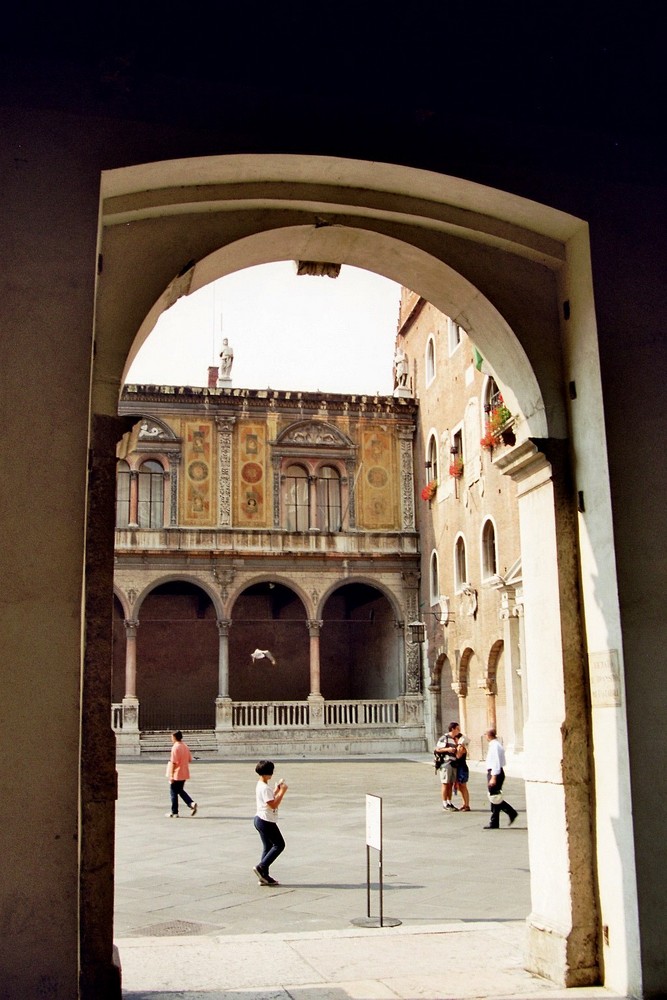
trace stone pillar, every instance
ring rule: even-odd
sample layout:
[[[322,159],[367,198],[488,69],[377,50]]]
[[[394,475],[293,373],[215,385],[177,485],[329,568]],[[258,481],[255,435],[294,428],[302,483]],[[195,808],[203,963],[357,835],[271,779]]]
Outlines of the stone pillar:
[[[310,531],[318,528],[317,517],[317,476],[308,476],[309,502],[309,522],[308,527]]]
[[[169,471],[166,477],[169,488],[169,527],[176,527],[178,523],[178,484],[180,460],[181,456],[179,451],[171,451],[166,454],[169,461]]]
[[[501,592],[501,604],[499,616],[503,626],[503,658],[505,677],[507,723],[507,738],[506,749],[509,754],[523,752],[523,731],[524,723],[522,681],[522,670],[520,644],[520,626],[519,609],[515,602],[515,593],[512,588]]]
[[[496,714],[496,706],[497,686],[494,680],[487,677],[480,685],[486,696],[486,708],[487,728],[497,729]]]
[[[352,459],[346,460],[347,480],[347,503],[348,521],[347,530],[353,530],[356,526],[356,507],[355,492],[356,476],[355,461]]]
[[[136,693],[136,650],[137,630],[139,626],[139,621],[134,619],[128,619],[124,622],[126,638],[125,675],[125,692],[122,702],[122,726],[123,732],[139,732],[139,703]]]
[[[592,985],[600,980],[598,958],[599,922],[592,819],[590,724],[578,582],[576,503],[568,472],[567,441],[546,441],[521,443],[497,463],[517,482],[521,539],[525,616],[525,663],[528,680],[529,719],[525,727],[526,787],[532,911],[528,920],[526,967],[532,972],[569,987]]]
[[[308,629],[310,640],[310,693],[309,697],[321,697],[320,682],[320,633],[323,622],[322,620],[308,620],[306,624]]]
[[[458,705],[459,725],[462,733],[469,736],[467,722],[467,684],[464,682],[458,682],[451,685],[458,698]]]
[[[216,700],[216,729],[232,729],[232,701],[229,695],[229,649],[228,640],[231,621],[227,619],[217,620],[217,626],[219,635],[218,686],[218,696]]]
[[[218,524],[222,527],[231,527],[232,523],[232,444],[233,428],[235,421],[235,417],[216,417],[216,423],[218,438]]]
[[[121,998],[120,968],[114,959],[113,932],[114,888],[114,832],[117,779],[116,763],[117,741],[110,727],[110,667],[112,651],[112,632],[109,600],[113,590],[116,446],[125,429],[121,419],[93,414],[90,431],[91,462],[90,466],[86,534],[85,603],[82,684],[82,712],[80,720],[80,820],[78,838],[79,874],[79,957],[78,966],[79,990],[60,995],[78,996],[83,1000]],[[66,921],[70,897],[75,899],[76,889],[69,881],[71,869],[60,861],[59,878],[68,889],[57,910],[60,927],[61,950],[70,955]],[[59,850],[64,859],[66,850],[63,837]],[[33,956],[39,956],[43,945],[41,941]],[[138,746],[138,732],[131,737]]]
[[[274,456],[272,459],[272,465],[273,481],[272,486],[273,508],[273,526],[277,529],[281,527],[281,490],[284,477],[281,474],[281,461],[280,457]]]
[[[400,442],[400,457],[401,525],[403,530],[415,530],[415,493],[413,467],[413,447],[414,427],[404,430],[399,430],[398,435]]]
[[[127,619],[124,623],[126,638],[125,688],[125,699],[136,699],[136,648],[137,630],[139,626],[139,621],[135,619]]]
[[[138,528],[138,473],[135,469],[130,471],[129,512],[128,528]]]

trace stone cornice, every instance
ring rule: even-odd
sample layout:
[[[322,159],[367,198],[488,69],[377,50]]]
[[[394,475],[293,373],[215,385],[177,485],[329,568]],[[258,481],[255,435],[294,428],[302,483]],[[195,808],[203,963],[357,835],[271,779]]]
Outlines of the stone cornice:
[[[119,415],[142,414],[147,408],[195,410],[200,414],[203,407],[215,416],[238,414],[239,410],[260,412],[279,410],[300,419],[313,417],[325,420],[334,415],[384,416],[391,415],[413,418],[418,409],[418,403],[412,398],[365,394],[328,394],[287,390],[195,387],[185,386],[150,385],[124,385],[119,406]]]

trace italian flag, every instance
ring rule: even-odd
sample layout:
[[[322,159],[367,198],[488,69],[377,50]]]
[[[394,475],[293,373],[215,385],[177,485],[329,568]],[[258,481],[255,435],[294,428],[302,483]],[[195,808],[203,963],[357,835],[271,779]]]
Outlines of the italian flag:
[[[477,348],[473,347],[473,353],[475,368],[479,371],[485,374],[491,375],[492,373],[489,367],[484,360]]]

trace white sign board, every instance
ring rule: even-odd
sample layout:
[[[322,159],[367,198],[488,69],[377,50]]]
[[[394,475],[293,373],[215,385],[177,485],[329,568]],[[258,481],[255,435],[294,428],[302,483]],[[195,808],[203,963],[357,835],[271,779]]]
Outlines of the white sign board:
[[[367,846],[372,847],[380,851],[382,850],[382,799],[378,796],[366,794],[366,842]]]
[[[589,667],[591,691],[591,701],[593,707],[616,707],[621,705],[621,695],[620,664],[617,650],[606,650],[601,652],[591,653],[589,659]]]

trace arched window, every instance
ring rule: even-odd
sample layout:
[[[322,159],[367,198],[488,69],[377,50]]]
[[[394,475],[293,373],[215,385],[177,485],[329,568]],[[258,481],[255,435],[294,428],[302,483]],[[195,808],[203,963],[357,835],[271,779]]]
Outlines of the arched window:
[[[450,357],[455,351],[461,342],[463,329],[450,318],[448,318],[448,344]]]
[[[155,461],[151,460],[143,463],[139,469],[138,478],[138,492],[137,521],[140,528],[149,529],[156,529],[164,527],[164,471],[162,465]]]
[[[455,580],[455,586],[457,591],[461,591],[467,582],[467,565],[465,541],[463,537],[459,536],[456,541],[455,548],[454,570]]]
[[[485,424],[489,419],[493,410],[500,405],[501,395],[497,383],[493,377],[489,376],[486,381],[484,388],[483,408]]]
[[[439,561],[437,551],[434,549],[431,555],[430,570],[430,601],[431,605],[437,604],[440,599]]]
[[[437,442],[435,434],[431,434],[428,443],[426,463],[426,479],[427,483],[434,480],[438,482],[438,451]]]
[[[488,518],[483,526],[481,551],[482,553],[482,574],[483,578],[489,578],[497,575],[497,558],[495,528],[493,522]]]
[[[330,532],[340,531],[342,524],[341,485],[340,476],[338,470],[329,466],[324,466],[319,470],[317,482],[317,526],[321,531]]]
[[[431,336],[428,341],[426,349],[426,385],[428,386],[432,382],[435,377],[435,346],[433,337]]]
[[[287,467],[283,481],[283,523],[289,532],[309,530],[310,522],[309,482],[307,470],[300,465],[292,465]]]
[[[116,485],[116,527],[120,529],[127,528],[130,521],[130,469],[128,463],[121,459],[117,464]]]

